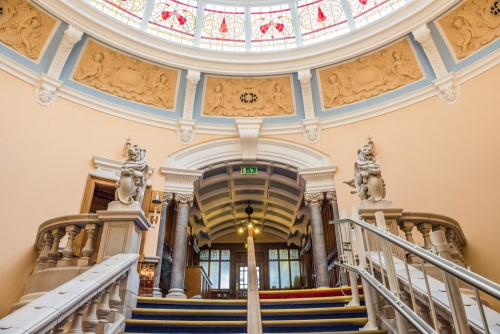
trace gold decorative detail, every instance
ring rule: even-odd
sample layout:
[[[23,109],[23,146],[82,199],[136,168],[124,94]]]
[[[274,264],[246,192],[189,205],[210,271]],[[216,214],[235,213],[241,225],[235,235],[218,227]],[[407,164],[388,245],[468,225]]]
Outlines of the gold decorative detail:
[[[242,116],[246,117],[290,115],[294,113],[294,103],[291,76],[252,78],[237,78],[206,76],[203,107],[203,114],[214,116]]]
[[[438,20],[438,24],[441,28],[454,51],[457,58],[460,59],[464,58],[478,50],[500,36],[500,1],[496,0],[468,0],[451,12],[442,18]]]
[[[0,7],[2,11],[0,14],[0,41],[20,53],[32,59],[38,59],[41,55],[44,46],[56,23],[55,19],[47,15],[30,3],[24,0],[0,0]]]
[[[83,52],[74,74],[73,79],[84,84],[126,99],[143,103],[166,109],[173,110],[175,99],[179,74],[178,70],[158,66],[123,54],[99,44],[93,41],[89,41],[86,46]]]
[[[414,82],[422,77],[422,73],[413,51],[407,39],[405,39],[386,48],[377,51],[352,61],[335,66],[319,70],[319,78],[321,86],[323,109],[327,109],[367,99],[408,84]]]

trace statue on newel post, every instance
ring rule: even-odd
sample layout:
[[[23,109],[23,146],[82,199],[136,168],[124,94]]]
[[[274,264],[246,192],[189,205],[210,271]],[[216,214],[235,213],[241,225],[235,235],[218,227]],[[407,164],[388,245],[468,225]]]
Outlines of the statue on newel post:
[[[116,183],[115,201],[118,201],[124,205],[128,205],[137,202],[140,206],[143,200],[147,179],[149,174],[148,171],[149,168],[146,162],[146,150],[141,148],[137,145],[132,145],[127,142],[127,158],[121,168],[121,173],[120,178]]]
[[[372,139],[369,137],[369,143],[358,149],[358,153],[356,161],[354,165],[354,178],[349,181],[344,182],[357,190],[350,193],[357,193],[362,201],[366,200],[370,201],[379,202],[384,200],[386,193],[385,182],[381,175],[380,165],[375,156]]]

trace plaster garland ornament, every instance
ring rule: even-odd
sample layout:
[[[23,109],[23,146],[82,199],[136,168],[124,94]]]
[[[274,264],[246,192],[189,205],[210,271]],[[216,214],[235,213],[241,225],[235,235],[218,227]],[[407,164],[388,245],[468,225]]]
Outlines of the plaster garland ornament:
[[[298,79],[300,82],[303,102],[306,119],[312,119],[315,117],[314,110],[312,93],[311,82],[312,75],[309,69],[305,70],[298,71]]]
[[[317,206],[321,207],[323,203],[324,196],[322,192],[314,193],[307,193],[307,191],[304,195],[304,197],[305,205],[309,207]]]
[[[386,193],[385,182],[381,176],[380,165],[378,161],[375,157],[373,141],[370,137],[368,144],[361,147],[358,151],[358,155],[354,167],[354,178],[349,181],[345,181],[343,182],[356,189],[357,190],[350,193],[358,193],[361,200],[375,201],[378,202],[384,200]]]
[[[174,196],[174,200],[176,201],[178,206],[186,206],[190,208],[193,206],[194,196],[194,194],[175,194]]]
[[[141,149],[138,145],[132,145],[127,142],[127,148],[128,156],[121,168],[121,173],[120,178],[116,183],[115,200],[127,205],[133,203],[134,201],[142,204],[148,176],[149,175],[148,171],[149,167],[146,162],[146,153],[145,149]]]

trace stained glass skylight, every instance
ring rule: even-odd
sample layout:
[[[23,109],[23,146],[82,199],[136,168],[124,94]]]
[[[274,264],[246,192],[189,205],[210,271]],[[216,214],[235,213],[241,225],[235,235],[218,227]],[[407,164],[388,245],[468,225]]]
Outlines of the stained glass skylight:
[[[402,7],[412,0],[299,0],[285,1],[281,4],[264,5],[258,6],[238,1],[231,5],[229,1],[213,3],[208,0],[82,0],[106,14],[126,24],[156,36],[173,42],[212,50],[232,52],[254,52],[284,50],[312,44],[336,38],[353,30],[371,23]]]

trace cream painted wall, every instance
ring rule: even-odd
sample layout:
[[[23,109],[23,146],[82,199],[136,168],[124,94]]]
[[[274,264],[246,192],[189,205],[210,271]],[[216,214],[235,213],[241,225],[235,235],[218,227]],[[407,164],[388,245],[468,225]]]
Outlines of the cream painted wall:
[[[499,163],[500,140],[498,106],[498,85],[490,84],[499,80],[500,65],[462,85],[462,95],[456,105],[448,105],[436,98],[372,119],[323,131],[319,143],[310,146],[330,155],[332,164],[337,165],[336,181],[340,208],[348,208],[359,204],[358,197],[349,194],[351,188],[341,182],[351,178],[357,149],[365,143],[368,135],[373,137],[387,185],[387,198],[408,211],[427,211],[451,216],[460,222],[468,240],[466,255],[472,269],[495,281],[500,282],[500,259],[490,255],[497,251],[500,228],[494,215],[496,203],[500,201],[496,171]],[[0,90],[0,139],[4,155],[0,162],[0,173],[4,190],[0,196],[2,212],[0,254],[0,301],[0,317],[8,313],[9,306],[18,300],[34,264],[35,256],[33,244],[38,226],[46,220],[55,217],[79,212],[87,176],[93,168],[91,161],[93,155],[122,161],[121,150],[126,138],[130,135],[133,142],[147,149],[148,163],[157,170],[151,178],[153,189],[163,189],[163,177],[158,171],[160,166],[165,166],[168,155],[185,148],[177,139],[175,132],[132,122],[95,111],[60,98],[51,106],[41,107],[34,99],[32,86],[4,72],[0,72],[0,81],[5,89]],[[301,134],[273,137],[307,145]],[[221,137],[197,134],[191,146]],[[148,251],[155,249],[150,242],[156,242],[155,230],[148,238]]]

